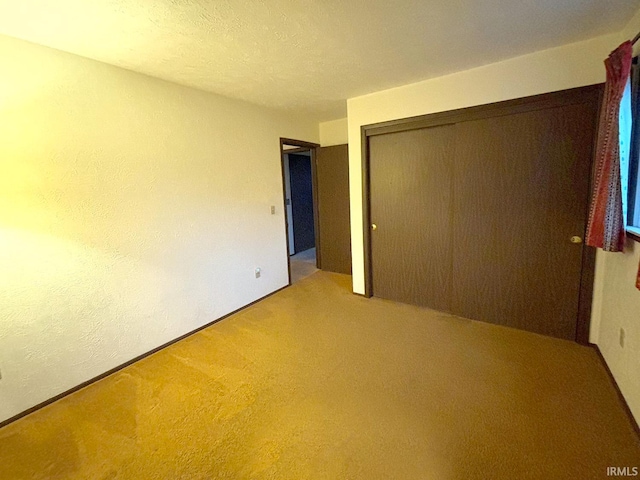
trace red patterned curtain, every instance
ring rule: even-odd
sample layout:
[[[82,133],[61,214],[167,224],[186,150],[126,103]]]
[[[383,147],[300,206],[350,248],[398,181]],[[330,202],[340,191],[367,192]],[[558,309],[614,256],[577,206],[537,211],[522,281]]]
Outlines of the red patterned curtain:
[[[605,60],[606,72],[606,81],[603,102],[601,109],[596,151],[596,174],[587,232],[587,244],[611,252],[618,252],[624,250],[625,234],[625,222],[623,218],[620,171],[619,132],[619,121],[620,105],[630,73],[632,58],[632,43],[628,41],[621,45]],[[640,271],[637,285],[640,289]]]

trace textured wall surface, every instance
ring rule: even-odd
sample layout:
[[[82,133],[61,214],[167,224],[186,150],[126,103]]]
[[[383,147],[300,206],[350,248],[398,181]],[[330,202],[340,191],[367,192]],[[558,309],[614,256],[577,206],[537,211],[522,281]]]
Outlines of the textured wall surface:
[[[317,124],[273,111],[183,87],[82,58],[0,36],[0,280],[0,421],[257,299],[287,284],[287,265],[279,149],[279,136],[318,142]],[[254,268],[262,267],[262,278],[254,279]],[[270,215],[270,205],[276,205],[276,215]]]
[[[593,313],[600,316],[599,325],[591,327],[597,334],[596,341],[636,419],[640,424],[640,292],[635,287],[635,280],[640,260],[640,244],[630,241],[624,254],[598,252],[604,261],[598,263],[598,280],[602,285],[601,311]],[[620,329],[624,330],[624,348],[620,343]]]
[[[319,127],[320,142],[323,147],[339,145],[343,145],[348,143],[348,119],[346,118],[320,123]]]
[[[536,51],[619,31],[637,8],[638,0],[540,0],[525,2],[506,0],[406,0],[398,1],[376,0],[268,0],[157,0],[151,1],[129,0],[0,0],[0,33],[31,41],[172,81],[273,107],[305,108],[320,121],[345,116],[345,99],[503,60]]]

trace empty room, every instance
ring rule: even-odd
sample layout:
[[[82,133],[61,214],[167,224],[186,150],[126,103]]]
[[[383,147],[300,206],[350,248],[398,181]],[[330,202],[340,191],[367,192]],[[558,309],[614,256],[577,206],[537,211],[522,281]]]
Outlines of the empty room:
[[[280,479],[573,480],[640,477],[640,0],[443,1],[146,0],[0,0],[0,479]]]

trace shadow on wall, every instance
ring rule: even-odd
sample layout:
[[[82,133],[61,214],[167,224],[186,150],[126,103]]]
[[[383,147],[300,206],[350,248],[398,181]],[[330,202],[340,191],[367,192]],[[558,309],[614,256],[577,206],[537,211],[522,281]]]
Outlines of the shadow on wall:
[[[216,318],[215,308],[193,310],[195,305],[206,305],[210,294],[206,286],[177,277],[130,258],[106,253],[74,242],[13,229],[0,228],[0,263],[3,269],[0,276],[0,361],[3,377],[0,386],[0,422],[51,397],[53,391],[59,393],[130,359],[132,355],[123,356],[123,352],[145,353],[155,347]],[[54,361],[58,364],[78,366],[61,372],[50,368]],[[159,328],[147,334],[140,329],[141,324],[151,328],[155,322]],[[108,354],[109,362],[95,360],[97,352]],[[178,320],[174,322],[162,321],[169,317]]]
[[[0,267],[0,417],[1,421],[279,289],[287,283],[284,212],[269,213],[280,197],[279,137],[317,139],[317,122],[166,82],[104,64],[0,35]],[[259,280],[253,275],[256,267],[263,269]]]

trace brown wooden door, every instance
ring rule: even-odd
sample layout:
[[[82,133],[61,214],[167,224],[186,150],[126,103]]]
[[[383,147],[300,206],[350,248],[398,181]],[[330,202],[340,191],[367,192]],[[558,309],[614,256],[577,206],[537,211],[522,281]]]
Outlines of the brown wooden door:
[[[348,145],[338,145],[317,149],[316,165],[318,194],[318,213],[320,250],[322,254],[320,268],[323,270],[347,274],[351,274],[351,253],[349,187],[349,174]]]
[[[456,166],[453,209],[453,276],[455,283],[452,296],[451,311],[460,316],[518,328],[565,339],[575,339],[582,266],[582,244],[571,243],[571,236],[585,236],[595,112],[592,105],[581,104],[466,122],[457,123]]]
[[[474,108],[470,115],[442,116],[449,124],[393,133],[384,132],[368,137],[370,218],[377,228],[371,231],[371,291],[375,296],[428,307],[466,317],[567,339],[575,340],[580,301],[584,244],[570,242],[573,236],[585,238],[593,144],[597,120],[598,90],[593,88],[584,94],[572,92],[565,102],[560,94],[552,94],[551,101],[535,103],[530,109],[526,100],[504,107]]]
[[[451,191],[455,142],[455,125],[449,125],[374,137],[370,139],[370,176],[371,220],[378,227],[371,234],[373,291],[375,296],[442,310],[449,310],[451,293],[452,231],[451,215],[452,203]]]

